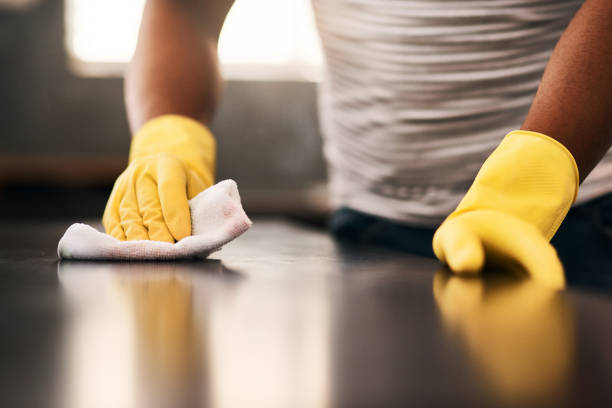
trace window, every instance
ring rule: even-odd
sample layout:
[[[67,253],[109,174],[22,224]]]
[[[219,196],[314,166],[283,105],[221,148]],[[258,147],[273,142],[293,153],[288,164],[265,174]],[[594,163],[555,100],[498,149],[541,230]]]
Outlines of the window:
[[[229,79],[256,80],[300,80],[313,81],[319,78],[322,59],[318,36],[316,32],[309,0],[236,0],[226,20],[219,42],[219,55],[225,77]],[[120,75],[126,62],[130,59],[136,44],[139,21],[145,0],[65,0],[66,42],[70,65],[76,74],[86,76],[115,76]]]

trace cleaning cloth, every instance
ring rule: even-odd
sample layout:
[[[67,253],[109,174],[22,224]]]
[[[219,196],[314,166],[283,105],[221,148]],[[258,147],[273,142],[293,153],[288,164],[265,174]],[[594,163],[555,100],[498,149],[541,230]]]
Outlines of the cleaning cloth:
[[[252,224],[242,207],[236,183],[232,180],[224,180],[203,191],[189,201],[192,223],[192,235],[182,239],[175,243],[145,240],[121,241],[97,230],[89,225],[78,223],[71,225],[60,240],[58,246],[58,256],[63,259],[106,260],[164,260],[198,258],[204,258],[218,250],[224,245],[245,232]]]

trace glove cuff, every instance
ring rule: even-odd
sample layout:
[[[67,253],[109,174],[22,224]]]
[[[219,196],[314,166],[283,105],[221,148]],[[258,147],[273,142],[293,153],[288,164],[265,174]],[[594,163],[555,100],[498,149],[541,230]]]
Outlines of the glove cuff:
[[[570,207],[576,200],[579,189],[579,170],[575,159],[570,151],[561,143],[555,139],[542,133],[532,131],[520,130],[516,130],[508,133],[504,139],[514,136],[525,138],[529,137],[538,138],[551,145],[550,148],[554,147],[561,152],[561,154],[567,160],[562,160],[563,163],[559,163],[560,166],[569,166],[567,169],[572,175],[568,175],[573,187],[573,192]]]
[[[206,127],[196,120],[181,115],[169,114],[157,117],[144,124],[133,136],[129,156],[129,162],[149,156],[162,153],[169,153],[176,157],[192,170],[196,172],[207,185],[212,185],[214,180],[214,174],[216,150],[216,142],[211,132]]]
[[[554,139],[543,134],[529,131],[518,130],[509,133],[484,163],[466,195],[449,218],[474,210],[497,210],[519,218],[536,226],[549,241],[559,227],[577,196],[579,181],[578,168],[572,155],[563,145]]]

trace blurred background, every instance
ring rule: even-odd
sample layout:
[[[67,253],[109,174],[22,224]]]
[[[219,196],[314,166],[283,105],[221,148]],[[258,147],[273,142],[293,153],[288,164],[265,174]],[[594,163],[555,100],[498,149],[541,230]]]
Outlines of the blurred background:
[[[0,218],[100,218],[114,180],[126,165],[130,139],[123,99],[123,72],[134,48],[144,0],[0,0]],[[326,214],[325,169],[317,120],[316,84],[321,75],[321,52],[309,0],[236,0],[221,34],[219,52],[226,83],[222,105],[212,128],[218,140],[217,179],[232,178],[238,182],[245,207],[249,213],[293,215],[318,223]]]

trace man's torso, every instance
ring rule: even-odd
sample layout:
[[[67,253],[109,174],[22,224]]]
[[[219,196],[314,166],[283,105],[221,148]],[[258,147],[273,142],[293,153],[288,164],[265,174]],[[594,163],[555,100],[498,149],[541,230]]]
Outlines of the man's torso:
[[[575,0],[553,1],[531,0],[450,1],[312,0],[326,59],[325,79],[320,87],[319,111],[330,175],[330,191],[334,206],[344,206],[392,219],[417,225],[435,225],[456,207],[485,159],[508,131],[519,128],[535,94],[542,74],[555,44],[581,3]],[[612,190],[612,161],[608,155],[583,185],[579,200],[583,201]]]

